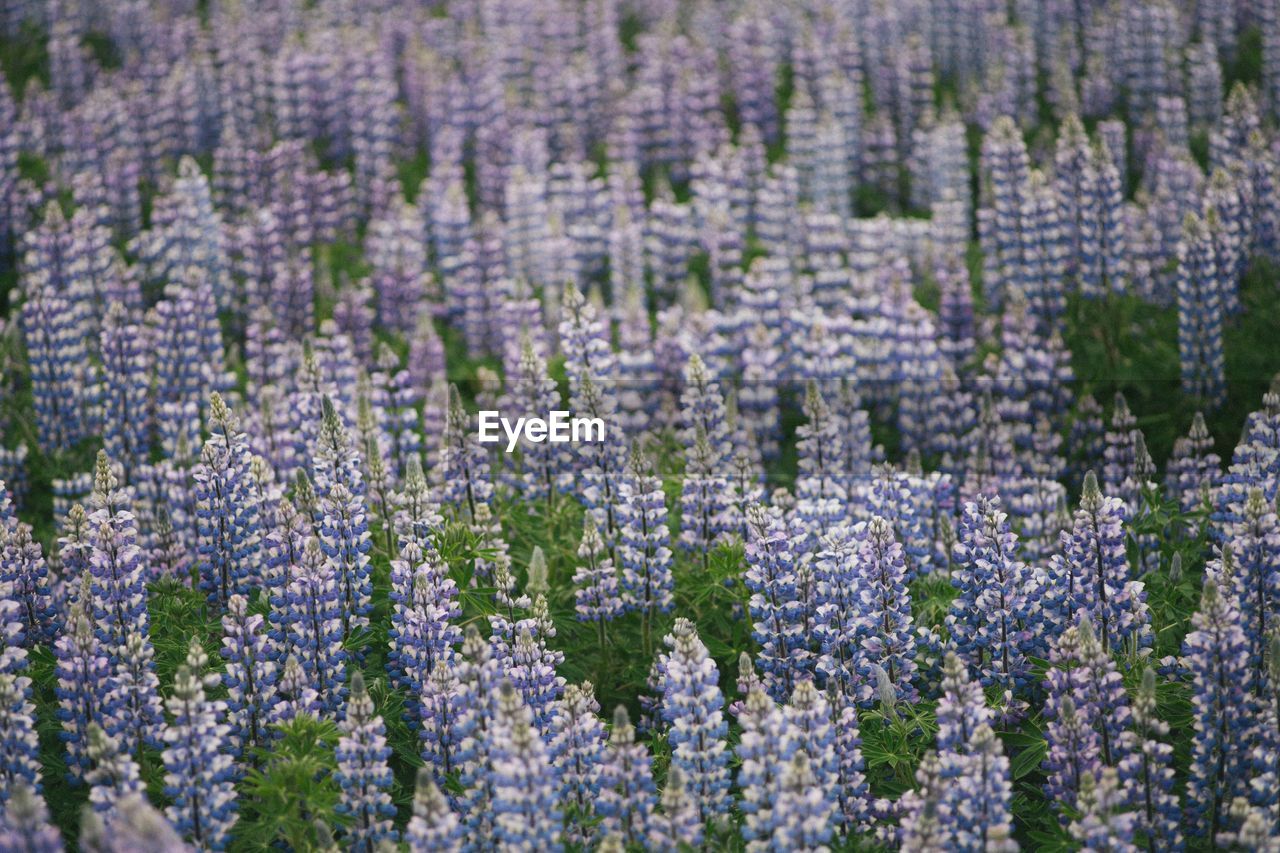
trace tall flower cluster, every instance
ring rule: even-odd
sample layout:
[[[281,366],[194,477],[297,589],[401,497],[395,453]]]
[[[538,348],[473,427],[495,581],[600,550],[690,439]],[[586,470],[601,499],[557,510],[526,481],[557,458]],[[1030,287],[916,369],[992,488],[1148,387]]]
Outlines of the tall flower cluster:
[[[804,412],[808,422],[798,430],[800,437],[797,443],[799,473],[796,488],[798,510],[803,517],[818,530],[825,531],[844,517],[845,511],[847,472],[842,469],[845,455],[840,424],[824,399],[817,383],[812,381],[805,387]]]
[[[199,434],[199,408],[220,377],[224,353],[216,325],[211,327],[209,320],[214,318],[207,290],[175,281],[166,286],[164,296],[146,316],[155,352],[155,389],[156,427],[162,442],[174,442],[182,435],[194,444]]]
[[[407,686],[416,693],[425,695],[427,682],[434,678],[437,666],[450,664],[462,636],[455,622],[461,614],[456,583],[446,575],[438,553],[428,542],[425,553],[416,542],[410,541],[401,549],[400,558],[392,562],[392,571],[408,589],[395,591],[389,636],[388,669],[393,679]]]
[[[88,579],[81,586],[79,599],[70,611],[67,622],[68,628],[58,639],[54,648],[57,682],[56,692],[59,702],[58,717],[62,726],[61,738],[66,743],[68,775],[74,780],[81,778],[90,765],[87,751],[89,725],[113,711],[107,700],[112,687],[111,665],[87,613]]]
[[[615,713],[606,754],[601,766],[599,778],[599,793],[596,803],[597,813],[602,816],[601,831],[604,836],[617,835],[626,843],[638,843],[645,837],[649,821],[655,806],[656,794],[651,771],[651,759],[648,749],[636,740],[635,730],[624,707],[620,705]]]
[[[1137,692],[1132,703],[1132,727],[1121,735],[1121,749],[1125,757],[1120,761],[1118,770],[1129,794],[1129,801],[1137,813],[1139,829],[1153,845],[1173,849],[1184,844],[1180,826],[1181,810],[1174,788],[1173,747],[1166,742],[1171,728],[1157,717],[1156,673],[1150,669],[1145,669]]]
[[[741,809],[744,815],[744,839],[760,848],[765,848],[772,837],[778,821],[773,797],[781,768],[781,741],[783,722],[781,712],[767,694],[760,690],[754,690],[747,695],[739,717],[742,733],[736,752],[740,762],[736,782],[742,793]]]
[[[459,663],[456,668],[457,688],[461,701],[451,701],[450,708],[457,713],[455,718],[461,738],[461,748],[457,757],[461,780],[466,790],[461,806],[467,833],[470,838],[492,837],[494,831],[494,776],[488,771],[492,732],[495,722],[497,692],[502,676],[499,662],[495,658],[491,644],[471,625],[464,636]]]
[[[491,739],[488,750],[492,779],[495,838],[500,844],[516,849],[560,850],[561,819],[557,803],[557,790],[545,744],[533,724],[532,716],[511,684],[505,682],[499,691],[494,722],[488,734]]]
[[[309,539],[293,580],[289,582],[281,598],[279,619],[286,659],[293,656],[309,688],[314,689],[327,709],[336,710],[344,693],[342,674],[348,654],[343,645],[342,598],[338,582],[316,540]]]
[[[1201,412],[1196,412],[1187,436],[1176,440],[1167,468],[1166,481],[1167,492],[1175,498],[1184,512],[1193,512],[1208,503],[1211,494],[1221,477],[1221,459],[1213,450],[1213,440]]]
[[[155,671],[154,649],[147,635],[131,630],[116,653],[110,690],[105,697],[105,706],[110,709],[103,722],[121,739],[123,749],[140,756],[143,745],[159,747],[163,720],[163,708],[160,692],[160,681]]]
[[[258,557],[260,530],[258,501],[251,484],[249,445],[246,436],[238,430],[237,422],[221,396],[215,392],[209,400],[209,435],[193,475],[197,522],[200,582],[211,603],[223,609],[232,594],[246,594],[256,581],[259,569]]]
[[[445,796],[433,780],[427,768],[420,768],[416,782],[412,816],[405,831],[405,839],[412,850],[437,850],[443,853],[458,853],[462,850],[463,838],[462,826]]]
[[[260,613],[250,613],[248,599],[239,594],[229,598],[227,611],[222,618],[222,642],[221,655],[226,662],[223,683],[227,690],[228,720],[240,751],[266,745],[268,720],[274,699],[275,685],[278,675],[278,665],[274,658],[274,647],[264,628],[265,619]]]
[[[0,839],[13,849],[30,851],[34,853],[57,853],[65,848],[59,830],[49,822],[49,814],[44,802],[31,787],[20,784],[14,787],[0,819]]]
[[[944,822],[950,817],[944,810],[941,794],[943,787],[939,757],[936,751],[929,750],[923,755],[915,774],[916,791],[907,795],[906,809],[899,829],[899,842],[903,850],[918,851],[941,849],[948,837]]]
[[[86,780],[90,786],[90,802],[95,812],[111,814],[115,811],[118,803],[128,797],[140,795],[144,791],[138,764],[116,739],[107,734],[102,728],[93,723],[88,730],[89,739],[88,753],[93,763],[93,769],[86,774]]]
[[[478,443],[478,436],[463,405],[457,386],[450,386],[444,435],[441,441],[439,468],[441,481],[446,485],[441,496],[464,519],[470,521],[476,519],[481,505],[487,504],[493,493],[490,466],[486,452]]]
[[[648,460],[641,453],[633,453],[622,486],[618,518],[620,534],[617,549],[624,603],[627,610],[639,610],[650,622],[658,612],[666,612],[671,608],[673,581],[671,571],[673,556],[670,546],[670,533],[667,523],[667,506],[661,480],[648,466]]]
[[[143,551],[139,546],[136,520],[127,506],[127,500],[105,452],[100,452],[95,463],[94,489],[92,497],[93,511],[88,517],[91,549],[88,562],[92,613],[98,634],[107,652],[114,659],[122,648],[129,633],[136,632],[145,636],[148,631],[146,580]]]
[[[1241,626],[1239,606],[1230,590],[1220,588],[1217,580],[1210,576],[1205,581],[1200,606],[1192,620],[1192,630],[1184,641],[1184,661],[1192,679],[1192,703],[1194,715],[1191,762],[1187,787],[1188,810],[1194,833],[1214,839],[1227,825],[1227,810],[1234,798],[1244,794],[1246,740],[1249,724],[1249,703],[1247,689],[1250,680],[1248,638]]]
[[[669,726],[668,741],[671,745],[673,764],[683,771],[689,795],[705,821],[728,810],[729,804],[728,748],[726,742],[727,727],[723,713],[724,699],[718,685],[720,674],[692,623],[685,619],[677,619],[672,632],[665,641],[671,650],[662,657],[660,668],[663,675],[662,717]]]
[[[1028,655],[1035,650],[1034,625],[1038,610],[1031,572],[1018,558],[1017,541],[998,497],[980,496],[976,502],[966,503],[958,527],[958,539],[952,553],[957,567],[950,577],[959,594],[952,602],[946,625],[963,658],[981,673],[983,683],[996,683],[1008,689],[1020,689],[1026,684],[1030,674]]]
[[[394,840],[395,836],[392,826],[395,809],[389,792],[394,778],[386,762],[392,751],[386,741],[385,724],[377,714],[361,673],[357,671],[352,674],[345,714],[339,724],[339,739],[335,753],[339,764],[335,776],[342,791],[338,812],[349,818],[348,841],[352,849],[373,851],[382,840]]]
[[[859,538],[847,532],[834,533],[824,541],[824,546],[816,555],[813,562],[816,598],[813,633],[818,645],[819,655],[815,670],[829,687],[841,695],[859,701],[869,701],[872,692],[859,667],[863,653],[858,630],[862,605],[858,549]]]
[[[838,820],[843,826],[846,836],[856,833],[870,826],[873,814],[873,803],[866,775],[866,766],[861,747],[862,742],[859,727],[856,703],[832,691],[835,695],[831,705],[834,730],[834,749],[837,760],[836,775],[838,810]]]
[[[327,569],[336,579],[339,591],[343,642],[347,641],[358,631],[368,626],[372,591],[371,569],[368,553],[371,547],[365,501],[341,482],[334,484],[320,500],[318,531],[320,547],[326,557]]]
[[[969,678],[966,665],[955,654],[948,654],[943,671],[943,694],[938,707],[937,752],[933,754],[936,770],[923,776],[921,788],[904,796],[904,847],[912,847],[906,840],[927,827],[932,844],[945,849],[1017,850],[1012,837],[1010,764],[992,729],[994,714],[987,708],[980,686]]]
[[[564,678],[558,675],[556,669],[563,659],[563,655],[549,647],[548,643],[556,635],[548,612],[545,598],[540,594],[534,603],[532,618],[518,623],[514,643],[509,645],[505,637],[497,642],[500,662],[539,730],[545,731],[565,683]]]
[[[1131,480],[1136,458],[1136,420],[1123,393],[1116,393],[1112,416],[1103,435],[1103,457],[1105,461],[1102,470],[1103,485],[1107,491],[1122,498],[1131,511],[1134,507],[1137,496],[1125,492],[1126,481]]]
[[[1047,675],[1049,696],[1046,702],[1046,712],[1051,721],[1047,733],[1050,749],[1045,764],[1051,775],[1046,790],[1057,805],[1077,808],[1080,789],[1089,768],[1116,767],[1127,757],[1126,731],[1130,720],[1130,705],[1115,663],[1088,617],[1081,616],[1079,623],[1060,635],[1049,654],[1054,667]]]
[[[1071,836],[1086,849],[1137,849],[1135,843],[1136,815],[1127,810],[1126,798],[1115,768],[1106,766],[1097,774],[1083,775],[1079,806],[1080,817],[1073,821],[1070,827]]]
[[[586,514],[583,533],[578,549],[578,556],[582,563],[573,575],[575,606],[579,619],[597,624],[603,639],[606,625],[622,612],[623,606],[616,569],[612,558],[607,554],[593,515]]]
[[[206,691],[218,681],[218,676],[205,672],[209,659],[198,641],[193,639],[186,661],[177,671],[172,695],[165,702],[172,719],[164,728],[165,793],[172,801],[166,812],[176,829],[202,847],[219,850],[227,843],[229,831],[237,819],[234,789],[235,767],[233,758],[226,746],[230,734],[224,701],[209,699]]]
[[[855,632],[865,653],[859,665],[863,678],[871,679],[877,667],[885,673],[898,698],[913,702],[916,694],[912,681],[917,670],[916,655],[916,640],[911,609],[911,596],[906,584],[906,568],[901,544],[895,539],[891,526],[882,518],[874,517],[867,525],[858,547],[859,580],[864,591],[862,607]]]
[[[10,599],[18,611],[23,645],[50,644],[60,632],[60,615],[55,604],[50,573],[39,542],[34,540],[32,527],[22,522],[12,524],[0,523],[0,585],[8,585]]]
[[[799,751],[782,770],[775,808],[781,817],[774,831],[771,846],[777,849],[819,850],[826,846],[832,835],[831,820],[834,809],[830,800],[818,788],[819,781],[812,770],[812,763],[805,752]]]
[[[782,748],[785,754],[804,754],[817,786],[822,792],[821,803],[811,804],[815,814],[815,829],[820,833],[833,830],[840,799],[836,729],[833,725],[832,708],[827,699],[812,680],[806,679],[797,684],[788,702],[782,709],[784,725]]]
[[[598,418],[605,426],[604,441],[579,442],[576,448],[577,493],[584,504],[594,514],[607,544],[612,548],[616,543],[620,527],[618,515],[621,501],[620,485],[627,462],[627,450],[617,421],[618,395],[615,379],[616,360],[608,341],[608,334],[597,309],[575,286],[569,286],[563,296],[563,318],[560,324],[561,348],[566,356],[565,369],[569,382],[569,407],[576,417]]]
[[[41,770],[38,739],[35,727],[35,706],[30,697],[31,682],[29,677],[6,672],[0,675],[0,749],[0,802],[7,802],[20,787],[38,791],[41,783]]]
[[[649,835],[647,840],[649,845],[661,849],[679,848],[683,846],[696,847],[701,843],[704,836],[704,828],[700,814],[693,799],[689,796],[683,772],[677,767],[671,767],[668,772],[667,783],[661,794],[660,808],[650,819]]]
[[[1280,623],[1280,525],[1275,506],[1267,502],[1261,489],[1251,489],[1245,502],[1243,520],[1235,525],[1228,545],[1233,562],[1233,570],[1223,583],[1229,583],[1240,609],[1241,623],[1249,644],[1250,688],[1256,692],[1261,689],[1267,669],[1271,635]]]
[[[567,840],[588,841],[584,820],[596,812],[596,799],[607,739],[605,728],[598,716],[599,708],[591,682],[585,682],[580,685],[567,685],[552,718],[552,732],[548,744],[551,760],[560,781],[560,800],[565,810]]]
[[[751,594],[748,608],[752,621],[752,635],[760,649],[757,660],[770,696],[781,697],[788,695],[794,679],[792,651],[799,649],[798,635],[804,628],[795,621],[797,606],[796,573],[796,557],[788,531],[779,514],[757,506],[749,510],[748,523],[751,535],[746,545],[747,568],[743,580]]]
[[[104,446],[109,456],[119,461],[128,472],[146,461],[150,445],[151,427],[149,416],[151,364],[145,346],[144,330],[140,325],[130,322],[125,307],[117,302],[108,308],[101,332],[100,350],[103,364],[103,400]]]
[[[342,416],[330,395],[323,395],[320,400],[319,424],[311,451],[310,470],[317,494],[321,498],[327,497],[333,488],[340,485],[345,487],[351,495],[361,497],[366,494],[367,486],[362,476],[361,457],[355,447]]]
[[[1184,225],[1182,240],[1178,248],[1178,273],[1177,290],[1179,351],[1181,359],[1183,388],[1186,393],[1203,401],[1206,406],[1215,408],[1223,403],[1225,388],[1223,342],[1224,287],[1215,245],[1214,231],[1223,227],[1212,210],[1205,221],[1189,212]]]
[[[1273,382],[1272,386],[1263,397],[1263,407],[1247,416],[1243,434],[1232,455],[1231,463],[1212,501],[1212,520],[1224,527],[1210,531],[1221,535],[1229,525],[1243,520],[1243,509],[1251,487],[1262,487],[1264,499],[1274,500],[1278,482],[1272,475],[1280,455],[1280,384]]]
[[[434,775],[443,778],[463,767],[471,758],[472,747],[467,739],[474,730],[476,709],[472,695],[466,692],[458,673],[445,662],[439,661],[419,690],[420,706],[415,713],[411,710],[406,716],[417,716],[421,723],[421,754]]]
[[[683,373],[684,387],[680,397],[681,419],[681,437],[686,446],[691,444],[699,430],[704,434],[714,456],[710,465],[715,470],[723,466],[728,445],[729,431],[724,400],[719,384],[702,358],[696,353],[691,355]]]
[[[1078,613],[1085,611],[1097,624],[1105,648],[1122,649],[1131,644],[1150,646],[1150,620],[1143,583],[1134,579],[1126,556],[1124,523],[1129,514],[1123,502],[1117,497],[1104,497],[1093,474],[1089,472],[1085,478],[1079,507],[1074,515],[1070,532],[1062,535],[1062,552],[1054,555],[1049,570],[1048,588],[1044,595],[1044,606],[1055,624],[1064,627],[1075,621]]]
[[[536,352],[527,334],[521,344],[521,352],[516,374],[510,381],[511,386],[509,408],[514,417],[526,416],[530,413],[546,413],[562,409],[561,398],[555,382],[548,374],[545,358]],[[526,441],[521,444],[521,460],[522,470],[519,481],[522,492],[528,499],[549,501],[565,487],[565,480],[571,476],[571,459],[561,447],[547,441],[537,443]]]
[[[75,302],[46,286],[28,294],[21,312],[21,325],[27,349],[33,389],[32,405],[36,418],[38,442],[42,450],[49,453],[67,449],[89,433],[92,427],[89,419],[96,381],[90,370],[85,344],[89,331],[83,309]]]
[[[392,528],[400,547],[412,540],[425,550],[426,545],[430,544],[443,525],[439,504],[432,496],[431,489],[419,457],[413,454],[407,461],[400,488],[393,497]]]
[[[680,504],[682,521],[679,542],[685,550],[703,555],[704,565],[710,552],[730,529],[728,481],[716,464],[717,448],[713,445],[702,424],[693,426],[693,436],[686,449],[686,473],[682,487]]]

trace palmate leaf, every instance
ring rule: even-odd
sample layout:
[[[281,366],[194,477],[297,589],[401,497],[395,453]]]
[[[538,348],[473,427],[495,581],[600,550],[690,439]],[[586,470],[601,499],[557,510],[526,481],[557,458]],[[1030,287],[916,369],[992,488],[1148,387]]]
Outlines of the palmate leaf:
[[[340,799],[340,790],[333,774],[337,766],[333,751],[339,737],[334,722],[301,716],[277,727],[278,739],[260,750],[258,769],[249,770],[241,784],[240,819],[232,830],[236,846],[242,849],[263,849],[283,842],[295,850],[312,849],[316,846],[315,823],[320,821],[330,826],[339,826],[342,820],[334,810]]]

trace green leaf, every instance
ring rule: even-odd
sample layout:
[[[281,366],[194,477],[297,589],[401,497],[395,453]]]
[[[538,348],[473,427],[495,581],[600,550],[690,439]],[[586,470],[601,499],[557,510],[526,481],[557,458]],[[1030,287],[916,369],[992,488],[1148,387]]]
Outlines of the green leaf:
[[[1037,738],[1035,743],[1022,750],[1011,762],[1011,771],[1014,779],[1020,779],[1039,767],[1048,751],[1047,741]]]
[[[1061,836],[1046,832],[1033,830],[1028,832],[1028,836],[1034,843],[1033,847],[1038,851],[1065,851],[1073,849],[1071,843]]]

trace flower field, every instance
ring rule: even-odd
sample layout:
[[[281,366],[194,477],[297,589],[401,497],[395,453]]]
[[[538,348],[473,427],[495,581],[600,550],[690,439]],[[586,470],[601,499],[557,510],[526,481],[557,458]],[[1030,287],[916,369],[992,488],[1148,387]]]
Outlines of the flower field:
[[[1280,0],[0,0],[0,853],[233,851],[1280,851]]]

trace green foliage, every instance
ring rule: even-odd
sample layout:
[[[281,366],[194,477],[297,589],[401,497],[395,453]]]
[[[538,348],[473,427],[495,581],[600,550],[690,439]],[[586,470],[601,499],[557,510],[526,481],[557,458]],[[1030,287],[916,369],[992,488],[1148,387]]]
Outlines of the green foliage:
[[[256,764],[262,767],[249,770],[240,786],[240,818],[233,830],[234,850],[259,850],[284,844],[289,850],[316,849],[316,821],[331,826],[342,825],[342,819],[335,810],[340,800],[340,789],[333,775],[337,765],[334,753],[338,732],[335,723],[302,716],[277,727],[280,738],[258,752]]]
[[[1130,294],[1111,294],[1105,299],[1085,299],[1076,295],[1069,296],[1067,332],[1064,339],[1071,352],[1078,394],[1089,391],[1107,408],[1116,392],[1123,392],[1146,438],[1151,455],[1160,464],[1169,457],[1175,439],[1186,434],[1199,402],[1182,396],[1177,339],[1177,309],[1154,305]],[[1280,271],[1272,262],[1261,258],[1253,260],[1240,286],[1241,313],[1229,318],[1224,333],[1228,400],[1220,409],[1204,411],[1218,454],[1228,460],[1246,415],[1258,408],[1280,358],[1280,313],[1274,310]]]
[[[948,578],[939,574],[933,574],[916,579],[911,585],[912,605],[913,617],[920,623],[930,625],[941,625],[957,592]]]
[[[860,729],[863,742],[862,747],[869,782],[875,795],[895,798],[915,786],[914,773],[920,759],[927,750],[933,748],[937,730],[935,702],[922,702],[915,704],[896,703],[890,708],[881,704],[860,714]]]
[[[148,610],[151,626],[151,638],[155,651],[156,670],[163,686],[171,684],[178,667],[185,663],[192,636],[200,637],[213,667],[218,669],[221,663],[220,650],[221,621],[209,615],[205,595],[200,590],[171,579],[162,579],[149,587]]]
[[[33,23],[27,22],[13,37],[0,37],[0,70],[15,97],[22,97],[28,82],[37,79],[48,85],[48,56],[46,39],[40,29]]]

